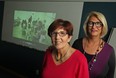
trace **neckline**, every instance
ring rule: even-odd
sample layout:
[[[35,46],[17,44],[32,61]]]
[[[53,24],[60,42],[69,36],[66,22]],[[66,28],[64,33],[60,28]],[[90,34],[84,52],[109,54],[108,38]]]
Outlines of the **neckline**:
[[[82,49],[83,49],[83,54],[85,54],[85,53],[89,55],[95,55],[98,54],[99,52],[101,52],[102,49],[103,49],[103,46],[104,46],[104,41],[101,39],[99,40],[99,43],[98,46],[95,52],[93,52],[93,54],[92,53],[88,53],[87,51],[85,51],[85,46],[87,46],[87,43],[86,43],[86,45],[84,45],[85,44],[84,38],[82,39]],[[87,40],[86,41],[87,42]],[[102,46],[102,47],[101,46]],[[101,49],[102,48],[102,49]]]
[[[84,51],[84,48],[83,50],[83,54],[85,55],[94,56],[96,54],[90,54]]]
[[[102,43],[103,45],[101,50],[96,54],[90,54],[84,51],[84,47],[83,50],[83,54],[85,55],[86,57],[87,58],[92,58],[90,59],[91,60],[87,59],[88,60],[89,70],[91,71],[93,69],[94,63],[98,62],[97,61],[98,55],[102,53],[106,44],[104,41],[104,44],[102,40]],[[101,48],[101,47],[100,46],[100,48]],[[88,57],[87,56],[90,56]],[[84,53],[85,53],[85,54],[84,54]]]
[[[54,66],[62,66],[64,64],[69,62],[70,63],[71,58],[75,55],[76,51],[77,50],[75,50],[68,59],[63,62],[59,64],[57,64],[53,58],[54,58],[52,55],[52,53],[50,57],[51,57],[52,62]]]
[[[59,57],[61,58],[59,60],[57,54],[55,55],[55,59],[56,61],[60,61],[63,62],[63,60],[62,60],[67,54],[70,50],[71,48],[71,47],[70,45],[69,47],[63,56]]]

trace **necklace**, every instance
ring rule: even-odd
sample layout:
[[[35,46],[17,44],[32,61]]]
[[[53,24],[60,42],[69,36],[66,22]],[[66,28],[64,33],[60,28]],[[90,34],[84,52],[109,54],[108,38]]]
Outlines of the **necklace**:
[[[69,45],[69,47],[65,54],[59,58],[58,57],[56,54],[56,61],[64,61],[62,59],[66,56],[69,51],[71,47]]]
[[[95,62],[97,61],[97,58],[99,51],[100,48],[103,48],[103,40],[102,42],[100,38],[99,42],[98,47],[96,51],[94,56],[92,58],[89,63],[89,70],[92,70],[93,67]],[[86,52],[84,50],[83,54],[85,55]]]
[[[96,51],[95,55],[94,55],[89,63],[89,70],[92,70],[94,64],[97,60],[98,51],[100,50]]]

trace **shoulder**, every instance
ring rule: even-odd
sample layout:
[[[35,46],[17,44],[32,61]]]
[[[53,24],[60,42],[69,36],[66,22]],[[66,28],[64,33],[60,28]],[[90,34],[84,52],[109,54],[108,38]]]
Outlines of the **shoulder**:
[[[53,46],[50,46],[46,49],[45,54],[47,55],[51,54],[53,50]]]
[[[100,54],[104,53],[103,54],[108,56],[115,55],[115,50],[114,49],[109,43],[105,42],[104,45],[103,50],[102,48],[102,53]]]
[[[82,43],[83,38],[78,38],[80,39],[76,39],[73,44],[72,47],[77,48],[78,45],[79,47]]]
[[[83,40],[83,38],[78,38],[80,39],[77,39],[73,42],[79,42]]]
[[[109,43],[105,42],[104,47],[109,50],[113,51],[114,50],[113,45],[112,47]]]
[[[76,51],[75,49],[75,59],[81,62],[87,61],[85,56],[81,51],[77,49]]]

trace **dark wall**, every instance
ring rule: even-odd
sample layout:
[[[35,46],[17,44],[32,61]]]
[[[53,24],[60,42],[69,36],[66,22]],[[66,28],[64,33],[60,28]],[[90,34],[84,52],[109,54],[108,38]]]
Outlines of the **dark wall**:
[[[90,11],[98,11],[104,14],[106,18],[108,23],[108,27],[109,29],[108,34],[104,37],[106,38],[104,38],[106,42],[108,38],[112,27],[116,27],[116,9],[115,11],[116,7],[116,2],[84,2],[83,10],[82,15],[80,29],[79,38],[83,36],[84,35],[83,28],[83,24],[87,16]]]
[[[26,77],[28,77],[28,78],[34,78],[37,77],[38,74],[37,73],[38,73],[38,70],[41,69],[41,66],[42,66],[42,61],[43,61],[44,52],[43,51],[38,51],[39,50],[31,49],[26,47],[28,47],[20,46],[20,45],[16,45],[17,44],[9,43],[9,42],[6,42],[1,40],[1,31],[2,31],[3,8],[4,9],[4,1],[0,1],[0,70],[2,71],[1,69],[4,69],[5,68],[6,71],[8,69],[8,71],[10,73],[13,74],[13,72],[11,72],[11,71],[13,71],[22,75],[26,76]],[[10,72],[9,70],[11,70]],[[38,46],[38,47],[40,47]],[[15,73],[14,73],[15,74]]]

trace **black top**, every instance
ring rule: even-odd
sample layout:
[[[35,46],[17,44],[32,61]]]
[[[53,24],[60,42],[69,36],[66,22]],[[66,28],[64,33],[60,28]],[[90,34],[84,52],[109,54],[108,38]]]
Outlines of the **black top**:
[[[97,61],[95,62],[93,66],[93,70],[89,70],[90,72],[90,78],[114,78],[115,64],[115,53],[113,47],[107,43],[105,43],[103,48],[100,52],[97,57]],[[82,42],[83,38],[82,38],[75,40],[72,46],[73,47],[76,49],[80,50],[83,54],[84,52],[84,48],[83,50]],[[88,61],[88,65],[90,63],[92,58],[94,55],[90,55],[86,53],[85,54],[85,55]]]

